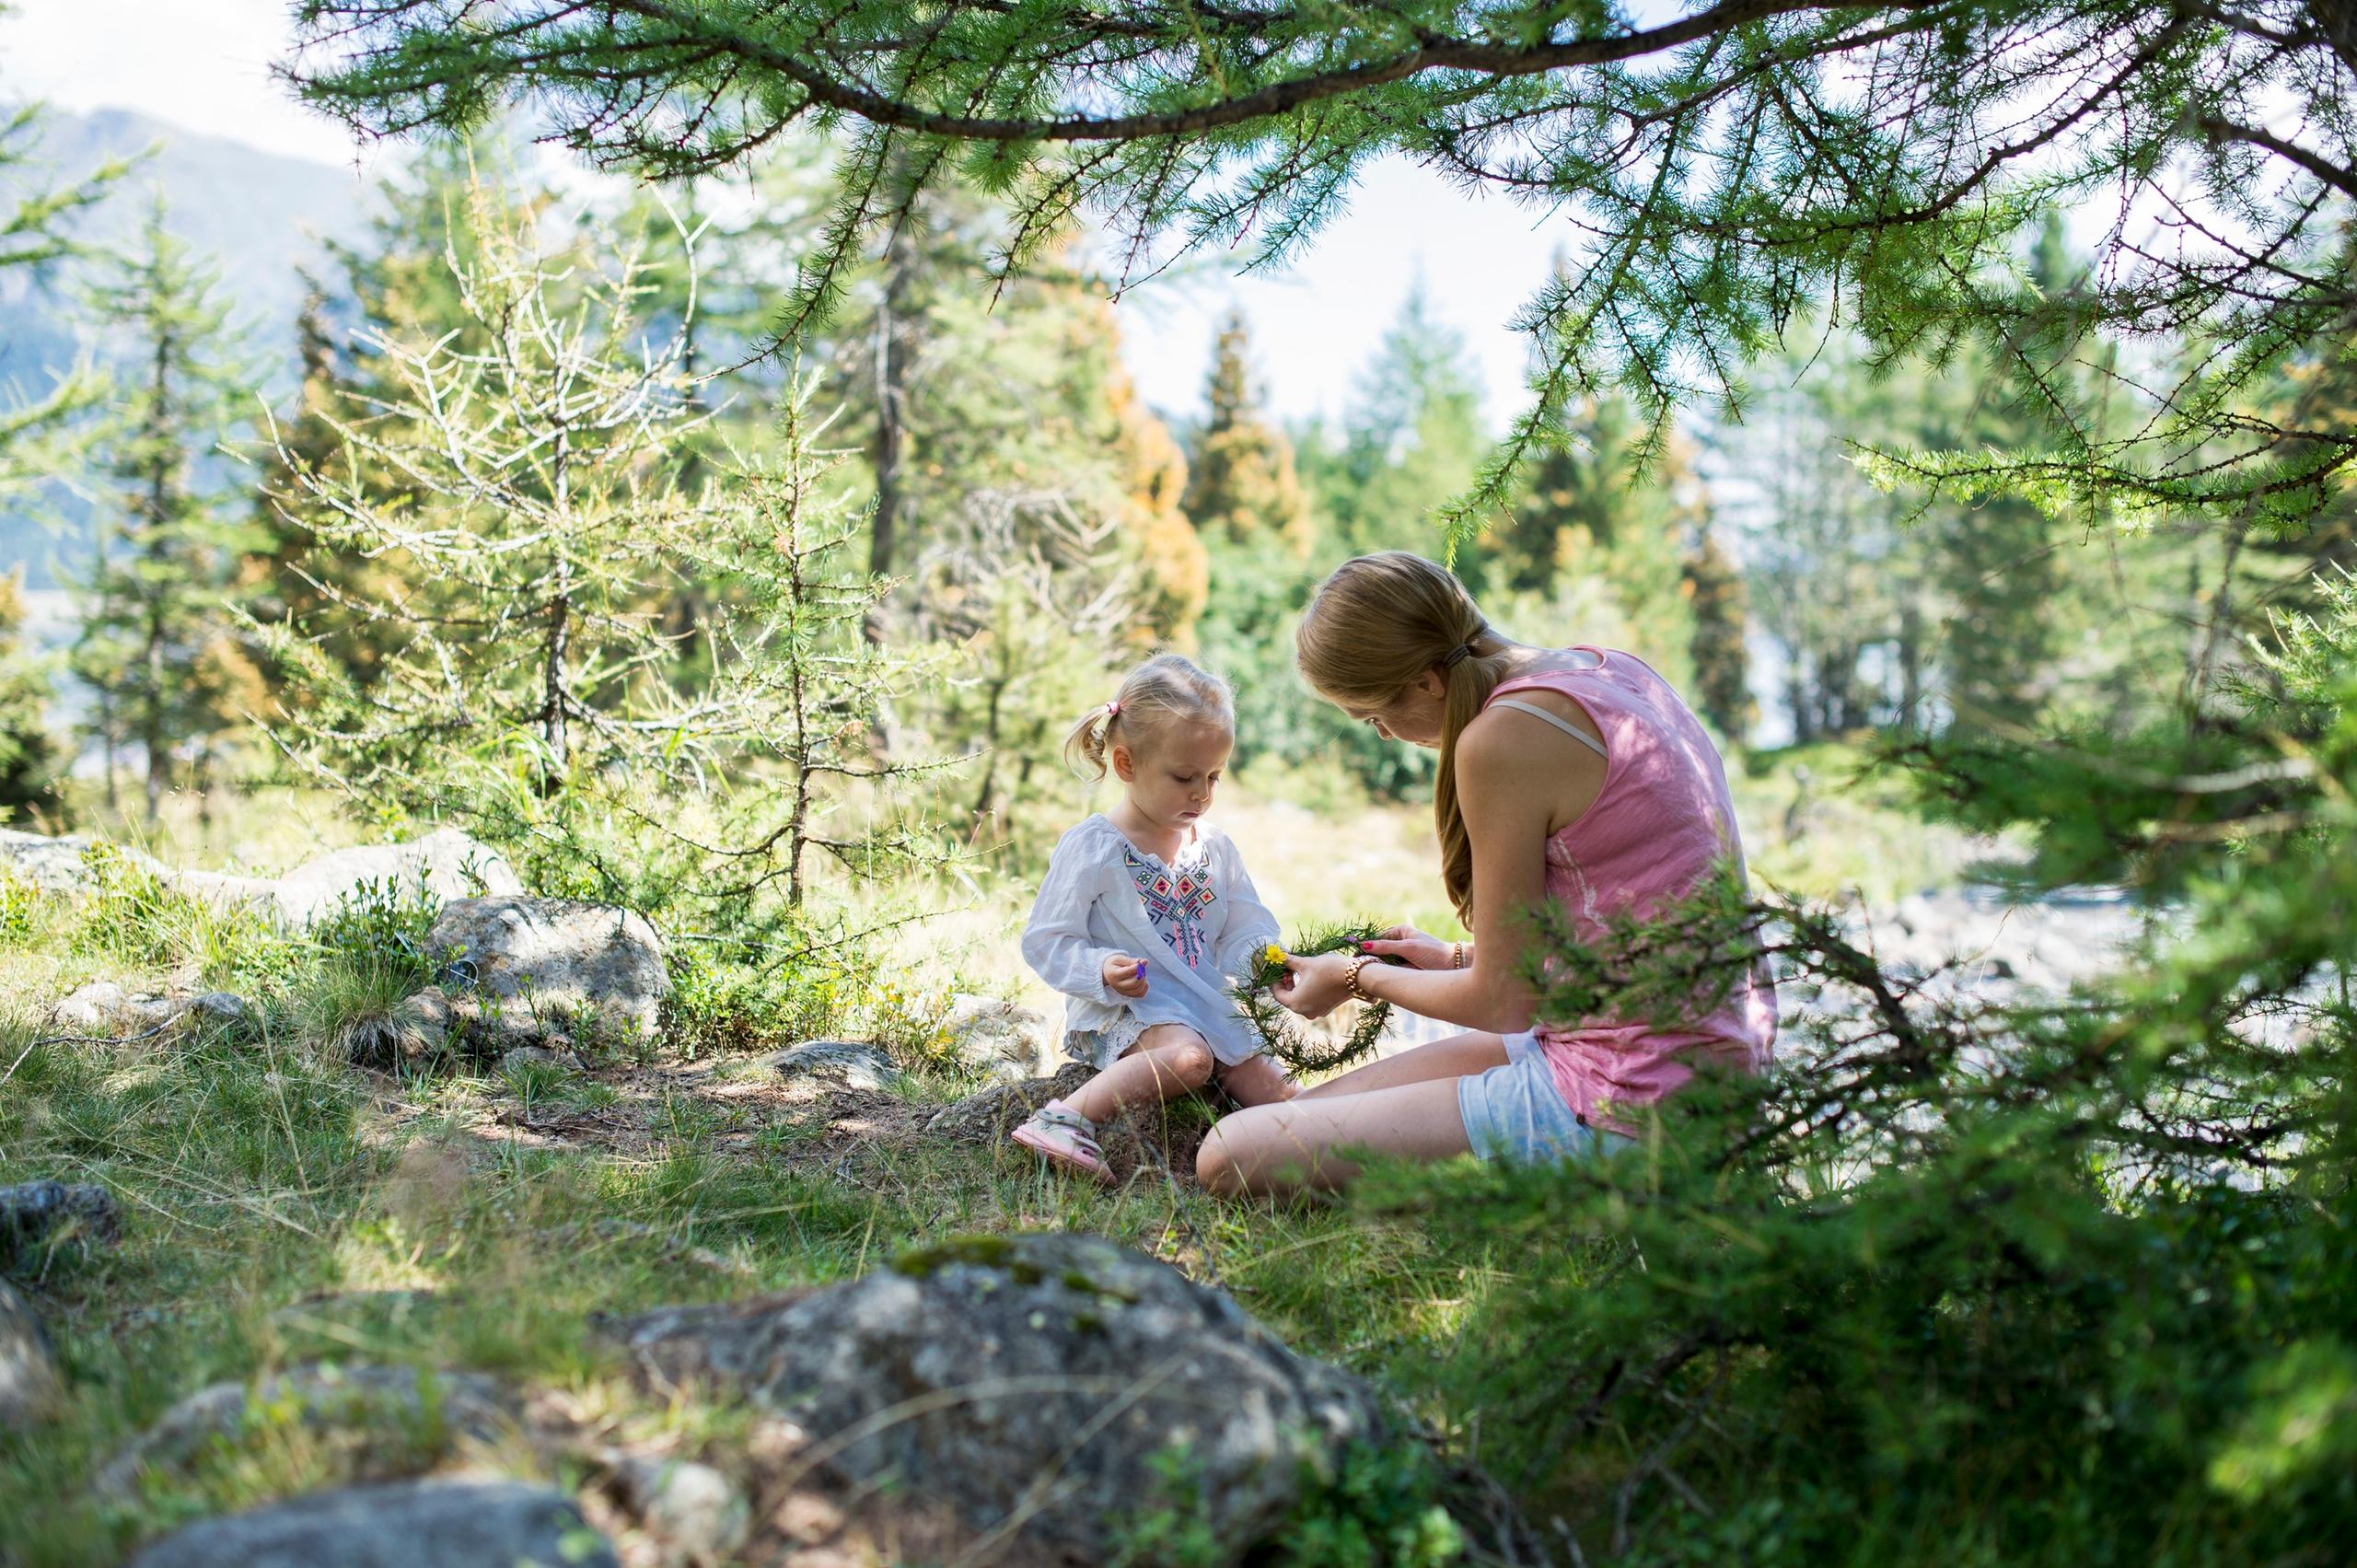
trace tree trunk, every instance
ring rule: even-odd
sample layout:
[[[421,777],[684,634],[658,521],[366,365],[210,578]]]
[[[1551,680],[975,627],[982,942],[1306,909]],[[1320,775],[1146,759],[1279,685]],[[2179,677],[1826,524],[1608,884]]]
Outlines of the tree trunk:
[[[549,626],[544,657],[543,758],[542,796],[552,796],[560,788],[567,772],[569,686],[566,660],[569,645],[571,571],[570,540],[565,534],[565,505],[569,492],[567,464],[570,445],[564,431],[559,430],[552,466],[558,552],[554,589],[548,610]]]
[[[887,576],[891,572],[905,501],[906,408],[912,307],[920,266],[919,243],[911,229],[916,220],[911,215],[895,236],[887,253],[885,290],[877,322],[874,355],[877,421],[870,454],[877,489],[869,565],[871,575]],[[882,601],[866,615],[864,630],[869,643],[883,641]]]
[[[2311,0],[2308,10],[2346,69],[2357,76],[2357,0]]]
[[[146,677],[140,736],[146,751],[145,819],[152,827],[159,819],[161,799],[169,784],[169,749],[166,714],[165,621],[163,595],[169,591],[168,520],[171,510],[172,473],[169,402],[173,337],[168,331],[157,331],[151,358],[151,403],[145,422],[151,447],[147,501],[147,536],[142,553],[156,570],[145,610],[145,637],[141,655]]]

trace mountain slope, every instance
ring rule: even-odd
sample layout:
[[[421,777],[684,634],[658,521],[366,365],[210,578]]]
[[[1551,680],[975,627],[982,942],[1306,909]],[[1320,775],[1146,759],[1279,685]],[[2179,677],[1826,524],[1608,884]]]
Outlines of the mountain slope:
[[[194,134],[134,110],[107,109],[81,113],[53,111],[43,117],[42,158],[67,175],[152,146],[157,148],[77,230],[81,238],[106,245],[134,240],[157,189],[168,202],[168,222],[197,251],[214,258],[265,395],[280,396],[294,385],[294,321],[305,290],[297,269],[319,262],[327,240],[357,240],[365,230],[374,187],[358,173],[270,154],[226,139]],[[121,354],[124,348],[79,308],[70,272],[37,286],[17,279],[0,284],[0,408],[38,395],[83,347],[103,359]],[[69,563],[81,556],[88,532],[87,508],[69,496],[50,498],[64,522],[53,533],[27,507],[0,507],[0,572],[22,565],[35,587],[53,582],[52,559]],[[0,179],[0,204],[15,193]]]

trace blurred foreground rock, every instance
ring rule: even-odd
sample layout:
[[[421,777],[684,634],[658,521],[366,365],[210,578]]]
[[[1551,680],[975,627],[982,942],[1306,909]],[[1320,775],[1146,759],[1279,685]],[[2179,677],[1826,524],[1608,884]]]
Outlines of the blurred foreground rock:
[[[45,1328],[30,1303],[5,1281],[0,1281],[0,1434],[18,1434],[45,1418],[53,1406],[61,1388]]]
[[[132,1560],[133,1568],[617,1568],[611,1545],[589,1527],[571,1500],[552,1489],[506,1481],[437,1479],[343,1488],[196,1523],[154,1543]]]
[[[120,1236],[121,1214],[119,1203],[108,1188],[93,1183],[66,1184],[50,1179],[0,1188],[0,1269],[8,1269],[37,1248],[67,1241],[88,1245],[110,1243]]]
[[[808,1457],[859,1493],[888,1487],[895,1514],[953,1557],[1006,1536],[1006,1562],[1099,1563],[1117,1551],[1119,1528],[1166,1500],[1165,1455],[1178,1446],[1223,1561],[1238,1561],[1276,1529],[1299,1496],[1305,1466],[1334,1459],[1346,1444],[1377,1438],[1385,1424],[1372,1389],[1350,1374],[1295,1354],[1222,1293],[1194,1283],[1168,1266],[1095,1237],[1049,1234],[972,1237],[914,1254],[853,1283],[793,1297],[652,1311],[614,1326],[641,1378],[657,1391],[701,1389],[743,1400],[789,1421],[815,1445]]]

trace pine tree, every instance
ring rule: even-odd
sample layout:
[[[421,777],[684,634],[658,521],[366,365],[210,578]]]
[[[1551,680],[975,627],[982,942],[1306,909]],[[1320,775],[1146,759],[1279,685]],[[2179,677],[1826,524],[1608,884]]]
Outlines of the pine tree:
[[[612,719],[668,657],[668,643],[642,605],[671,571],[691,519],[687,498],[673,489],[682,436],[699,418],[687,406],[676,337],[659,344],[643,340],[633,254],[585,271],[580,251],[552,259],[539,249],[535,202],[470,180],[444,264],[464,326],[412,334],[400,317],[355,331],[356,356],[371,367],[363,384],[323,376],[325,398],[277,451],[274,503],[306,547],[294,563],[309,593],[277,624],[272,645],[312,707],[291,717],[314,775],[413,811],[460,810],[484,775],[508,776],[545,797],[610,757],[633,758],[643,749],[633,725]],[[373,662],[350,656],[355,632],[377,645]],[[341,568],[354,559],[377,568],[356,579]]]
[[[2012,280],[2020,219],[2102,196],[2121,214],[2096,260],[2091,323],[2223,344],[2200,388],[2125,435],[2069,416],[2065,439],[2035,458],[1972,451],[1911,457],[1922,480],[2047,497],[2077,486],[2226,516],[2247,503],[2259,529],[2299,526],[2357,459],[2357,439],[2328,426],[2259,433],[2310,441],[2289,470],[2282,440],[2249,441],[2252,398],[2344,313],[2352,245],[2342,205],[2357,185],[2357,21],[2347,0],[2307,0],[2200,18],[2129,0],[1830,7],[1803,0],[1724,0],[1660,23],[1531,0],[1483,8],[1187,7],[1045,0],[1012,27],[996,6],[934,12],[909,0],[868,0],[838,10],[516,0],[487,28],[474,9],[429,0],[308,0],[296,81],[309,101],[377,134],[466,122],[518,102],[584,154],[672,178],[743,166],[797,126],[845,123],[837,213],[795,306],[807,319],[842,288],[850,256],[907,216],[911,188],[982,167],[1016,208],[1015,258],[1085,204],[1112,215],[1135,255],[1169,232],[1204,248],[1244,245],[1248,262],[1278,259],[1352,199],[1351,170],[1399,155],[1580,228],[1583,265],[1545,285],[1520,315],[1538,351],[1538,398],[1475,499],[1484,509],[1511,497],[1512,470],[1582,398],[1618,387],[1659,427],[1683,401],[1739,399],[1747,363],[1777,344],[1805,301],[1832,300],[1879,357],[1970,339],[2001,358],[2048,306]],[[2131,213],[2183,201],[2188,247],[2147,248]],[[2218,439],[2226,460],[2187,470],[2169,459]]]
[[[1747,737],[1756,717],[1756,703],[1749,688],[1744,587],[1741,574],[1719,540],[1717,530],[1705,523],[1691,548],[1683,569],[1693,624],[1690,650],[1698,707],[1724,738],[1738,744]]]
[[[1480,421],[1479,390],[1464,368],[1468,357],[1462,338],[1434,314],[1428,290],[1420,279],[1405,296],[1399,312],[1355,385],[1337,438],[1320,437],[1304,445],[1304,475],[1345,550],[1353,553],[1392,548],[1429,548],[1439,511],[1474,481],[1490,441]]]
[[[334,438],[325,453],[278,452],[278,505],[315,543],[296,563],[319,598],[262,633],[291,684],[276,738],[302,776],[343,792],[369,814],[456,819],[530,856],[550,885],[654,902],[715,900],[743,914],[773,889],[798,917],[818,853],[863,869],[911,842],[907,834],[836,832],[826,820],[842,780],[889,781],[912,770],[867,757],[868,728],[912,666],[864,645],[858,631],[879,590],[847,560],[860,532],[851,489],[833,477],[807,376],[784,389],[782,420],[766,450],[704,468],[692,493],[680,481],[706,414],[693,406],[679,321],[652,335],[632,236],[591,224],[552,257],[541,251],[535,202],[475,180],[464,193],[468,251],[445,258],[467,325],[424,340],[364,327],[357,355],[375,366],[375,390],[342,392],[316,414],[313,428]],[[681,691],[666,599],[690,582],[711,589],[695,633],[712,647],[707,676]],[[598,847],[619,821],[659,842],[615,857]],[[372,665],[340,658],[357,626],[380,652]],[[382,575],[338,576],[340,562],[389,562]]]
[[[1197,528],[1239,541],[1265,533],[1282,538],[1295,553],[1306,557],[1315,546],[1315,533],[1295,469],[1291,442],[1261,416],[1250,380],[1247,323],[1240,310],[1232,310],[1220,330],[1207,396],[1208,413],[1190,459],[1188,488],[1179,506]]]
[[[76,221],[100,202],[133,166],[122,160],[110,161],[81,178],[59,185],[34,180],[41,110],[37,104],[0,111],[0,184],[18,192],[0,206],[0,284],[17,277],[41,282],[61,263],[83,251],[71,236]],[[0,500],[23,487],[53,478],[74,466],[78,442],[75,419],[102,401],[110,387],[102,370],[84,361],[39,395],[0,407]]]
[[[54,818],[62,809],[59,748],[46,719],[51,686],[48,670],[23,647],[22,570],[0,575],[0,823],[19,821],[33,812]]]
[[[189,752],[202,802],[215,738],[239,721],[259,695],[256,673],[238,645],[227,599],[252,539],[238,496],[209,478],[202,459],[243,429],[248,382],[212,269],[198,265],[169,227],[160,193],[143,228],[136,251],[120,259],[91,289],[91,308],[118,328],[137,362],[124,378],[114,417],[93,452],[108,479],[99,555],[75,587],[83,606],[82,632],[71,657],[75,673],[101,695],[100,718],[110,751],[128,738],[145,753],[145,815],[152,824],[173,781],[176,756]]]
[[[2032,723],[2053,693],[2057,661],[2072,621],[2064,553],[2086,528],[2057,517],[2056,510],[2003,492],[1986,496],[1965,494],[1929,518],[1927,541],[1946,601],[1939,650],[1943,686],[1954,726],[2018,729]],[[2003,377],[1972,373],[1981,368],[1973,355],[1925,389],[1936,396],[1968,400],[1964,406],[1933,410],[1918,440],[1934,449],[2031,449],[2054,444],[2052,407],[2075,403],[2073,359],[2083,344],[2065,328],[2019,347],[2036,380],[2009,387]],[[2049,215],[2029,260],[2030,282],[2061,311],[2087,286],[2084,272],[2069,251],[2061,219]]]

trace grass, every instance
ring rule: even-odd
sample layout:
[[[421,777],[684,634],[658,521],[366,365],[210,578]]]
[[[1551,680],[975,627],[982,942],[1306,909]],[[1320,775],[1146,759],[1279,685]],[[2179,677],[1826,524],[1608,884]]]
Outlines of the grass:
[[[33,1565],[110,1562],[175,1523],[350,1478],[365,1456],[318,1435],[286,1411],[259,1411],[230,1438],[112,1504],[87,1493],[88,1476],[178,1400],[219,1379],[246,1380],[317,1359],[491,1373],[530,1381],[613,1422],[690,1444],[712,1443],[713,1412],[649,1402],[633,1391],[586,1327],[590,1315],[853,1278],[904,1249],[973,1232],[1073,1227],[1126,1241],[1228,1287],[1295,1344],[1377,1371],[1402,1347],[1438,1342],[1469,1282],[1411,1234],[1317,1207],[1274,1213],[1213,1205],[1197,1192],[1146,1179],[1111,1194],[1060,1179],[1002,1150],[900,1140],[850,1146],[823,1118],[747,1112],[736,1097],[762,1074],[733,1061],[652,1089],[627,1065],[585,1076],[531,1064],[495,1074],[386,1078],[343,1066],[339,1034],[418,981],[341,947],[281,942],[264,965],[223,955],[247,935],[232,918],[123,885],[80,907],[40,900],[0,958],[16,998],[45,998],[101,971],[134,983],[238,981],[257,1007],[245,1024],[167,1041],[40,1043],[39,1005],[23,1001],[0,1024],[0,1183],[49,1176],[105,1183],[125,1204],[121,1245],[54,1255],[21,1282],[50,1325],[70,1393],[52,1423],[0,1446],[0,1559]],[[532,1137],[518,1123],[621,1109],[643,1121],[644,1141],[623,1149]],[[405,1431],[396,1411],[368,1446],[439,1450],[448,1433]],[[944,1099],[969,1085],[920,1074],[909,1098]]]
[[[859,1132],[821,1105],[776,1103],[773,1080],[747,1055],[600,1062],[586,1075],[531,1063],[484,1074],[368,1075],[343,1064],[354,1031],[397,1015],[429,967],[389,937],[424,916],[396,910],[308,942],[168,894],[125,873],[85,903],[11,896],[1,927],[0,1184],[43,1177],[104,1182],[122,1202],[127,1224],[119,1247],[52,1256],[20,1282],[50,1325],[69,1392],[52,1423],[0,1443],[0,1561],[36,1567],[110,1562],[179,1521],[342,1480],[362,1460],[279,1411],[261,1411],[227,1442],[114,1504],[89,1495],[87,1477],[175,1401],[202,1387],[323,1359],[500,1374],[552,1390],[600,1423],[693,1448],[733,1442],[726,1413],[639,1396],[588,1330],[589,1316],[854,1278],[905,1249],[970,1233],[1067,1228],[1110,1236],[1225,1287],[1292,1344],[1386,1380],[1439,1430],[1479,1437],[1481,1413],[1432,1396],[1470,1311],[1510,1276],[1512,1259],[1443,1250],[1416,1225],[1334,1206],[1232,1206],[1150,1178],[1111,1193],[1059,1179],[1004,1150]],[[1235,790],[1221,813],[1287,924],[1365,916],[1453,930],[1439,898],[1427,816],[1406,807],[1336,816]],[[896,930],[886,965],[900,1000],[845,999],[921,1039],[928,1011],[962,988],[1054,1003],[1026,985],[1009,938],[1026,890],[1004,882],[898,892],[934,917]],[[1876,805],[1805,807],[1784,832],[1794,760],[1772,760],[1739,783],[1756,863],[1800,886],[1913,873],[1948,852]],[[38,1043],[48,1002],[99,976],[135,988],[173,982],[236,990],[255,1005],[244,1023],[165,1041]],[[911,1051],[918,1069],[875,1113],[888,1121],[973,1087]],[[291,865],[318,848],[224,819],[219,843],[270,846],[245,864]],[[452,1439],[430,1425],[379,1435],[434,1449]]]

